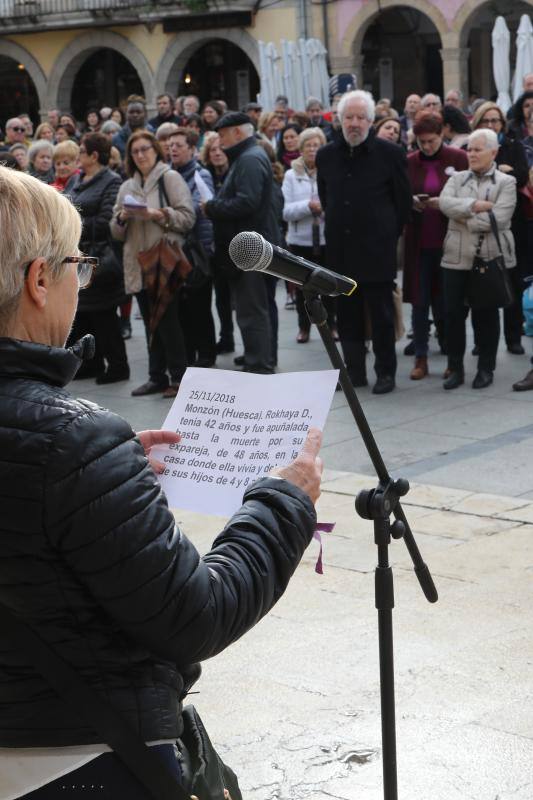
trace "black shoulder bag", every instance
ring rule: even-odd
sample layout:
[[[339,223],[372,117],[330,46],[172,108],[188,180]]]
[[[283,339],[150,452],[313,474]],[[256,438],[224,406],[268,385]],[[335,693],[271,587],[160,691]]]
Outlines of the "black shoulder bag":
[[[498,253],[493,259],[485,259],[480,256],[481,249],[485,234],[480,234],[472,267],[468,277],[467,286],[467,303],[471,308],[480,309],[507,307],[514,302],[513,288],[505,264],[496,220],[492,211],[489,211],[490,224],[498,247]]]
[[[182,754],[181,765],[187,787],[186,791],[167,770],[163,761],[142,740],[134,729],[91,687],[27,625],[13,614],[4,604],[0,603],[0,629],[5,636],[28,657],[38,671],[55,691],[69,706],[77,708],[84,719],[98,734],[102,742],[108,745],[155,800],[190,800],[191,793],[201,800],[224,800],[226,788],[230,793],[231,800],[242,800],[236,776],[222,761],[216,752],[198,714],[193,706],[183,708],[184,731],[177,744]]]

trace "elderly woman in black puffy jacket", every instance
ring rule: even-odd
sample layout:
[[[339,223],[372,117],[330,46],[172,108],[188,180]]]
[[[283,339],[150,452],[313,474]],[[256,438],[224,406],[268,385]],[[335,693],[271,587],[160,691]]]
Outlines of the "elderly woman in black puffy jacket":
[[[78,293],[91,278],[92,264],[77,251],[82,229],[78,212],[61,193],[28,176],[0,166],[0,460],[3,499],[0,520],[0,602],[15,624],[11,635],[3,630],[0,652],[0,770],[3,796],[43,800],[79,796],[71,787],[97,787],[102,797],[151,800],[153,794],[131,775],[76,703],[66,703],[38,670],[33,647],[24,648],[15,633],[26,625],[132,728],[134,736],[156,748],[159,768],[178,784],[185,781],[175,744],[182,731],[181,701],[190,684],[194,663],[217,654],[253,626],[278,601],[312,536],[317,521],[313,505],[319,494],[321,463],[317,456],[321,434],[313,429],[296,461],[249,486],[243,504],[203,558],[176,525],[146,454],[155,443],[179,442],[179,434],[148,431],[135,435],[128,423],[109,411],[73,397],[64,389],[81,365],[85,341],[68,350],[64,345],[77,307]]]
[[[88,333],[94,335],[96,348],[94,359],[78,372],[78,378],[95,377],[98,384],[107,384],[129,379],[130,374],[124,342],[116,309],[124,297],[122,266],[112,241],[109,225],[114,205],[121,183],[121,178],[108,167],[111,145],[106,135],[96,132],[86,134],[81,140],[79,152],[81,171],[67,187],[65,193],[80,212],[83,224],[80,247],[84,254],[99,258],[99,265],[91,285],[81,296],[70,340],[75,341]]]

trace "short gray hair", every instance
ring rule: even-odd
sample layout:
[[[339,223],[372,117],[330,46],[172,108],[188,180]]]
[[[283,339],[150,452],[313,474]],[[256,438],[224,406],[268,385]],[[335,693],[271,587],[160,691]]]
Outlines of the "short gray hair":
[[[104,134],[115,134],[121,130],[121,126],[115,120],[108,119],[102,124],[100,128],[100,132]]]
[[[316,105],[320,106],[320,108],[323,108],[323,105],[319,98],[318,98],[311,96],[307,98],[305,109],[307,112],[312,107]]]
[[[6,125],[5,127],[6,131],[14,127],[15,123],[23,121],[19,118],[21,117],[15,117],[7,120]]]
[[[497,134],[491,129],[480,128],[475,130],[468,136],[468,144],[482,138],[485,139],[486,149],[497,150],[499,149],[499,143]]]
[[[326,138],[324,133],[322,129],[318,127],[312,127],[310,128],[306,128],[299,134],[298,143],[298,148],[301,152],[306,141],[307,141],[313,138],[319,138],[321,145],[326,145]]]
[[[55,278],[60,278],[65,270],[63,259],[76,253],[81,233],[81,220],[78,212],[66,197],[41,181],[24,173],[0,166],[0,228],[2,232],[0,239],[0,335],[4,335],[11,317],[16,310],[24,283],[24,266],[39,257],[45,258]]]
[[[157,128],[155,136],[158,140],[162,137],[169,137],[175,133],[179,130],[179,126],[175,123],[171,122],[164,122]],[[167,96],[166,94],[162,96]]]
[[[426,93],[421,99],[421,107],[424,108],[427,104],[429,98],[435,97],[438,101],[441,106],[442,106],[442,101],[439,95],[431,92],[430,93]]]
[[[53,146],[51,142],[47,140],[41,139],[33,143],[30,147],[28,153],[30,163],[33,164],[36,157],[40,152],[47,151],[53,158]]]
[[[375,102],[372,96],[369,92],[362,90],[353,90],[342,95],[337,108],[337,113],[342,122],[345,107],[351,100],[358,100],[365,103],[367,111],[367,119],[371,122],[373,122],[375,117]]]

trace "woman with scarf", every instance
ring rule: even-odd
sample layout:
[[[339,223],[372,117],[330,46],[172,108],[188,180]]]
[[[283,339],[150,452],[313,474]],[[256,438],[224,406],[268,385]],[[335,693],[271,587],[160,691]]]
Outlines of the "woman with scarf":
[[[280,144],[277,153],[277,161],[282,164],[285,171],[289,170],[292,166],[293,161],[301,156],[298,144],[299,140],[299,136],[302,130],[300,126],[294,123],[290,123],[281,131]]]
[[[429,312],[432,307],[440,347],[445,351],[444,315],[441,284],[441,266],[443,242],[447,231],[447,220],[439,209],[439,196],[450,175],[457,170],[466,170],[468,165],[467,157],[464,151],[443,144],[443,120],[440,114],[432,112],[422,112],[417,116],[412,130],[419,148],[408,156],[408,172],[413,194],[413,216],[405,230],[405,257],[403,283],[403,301],[412,303],[412,319],[415,362],[409,377],[413,380],[421,380],[428,374],[429,324]]]

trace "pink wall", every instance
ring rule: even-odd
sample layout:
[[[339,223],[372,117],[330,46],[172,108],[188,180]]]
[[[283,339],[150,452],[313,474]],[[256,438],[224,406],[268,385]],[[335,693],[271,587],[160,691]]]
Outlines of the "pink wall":
[[[347,30],[354,18],[364,5],[372,4],[377,13],[378,7],[376,0],[340,0],[336,5],[337,27],[337,41],[340,46]],[[464,5],[464,0],[428,0],[428,3],[440,11],[451,29],[451,24],[461,6]],[[405,5],[409,5],[409,0],[406,0]],[[400,5],[403,3],[399,2],[396,4]]]

